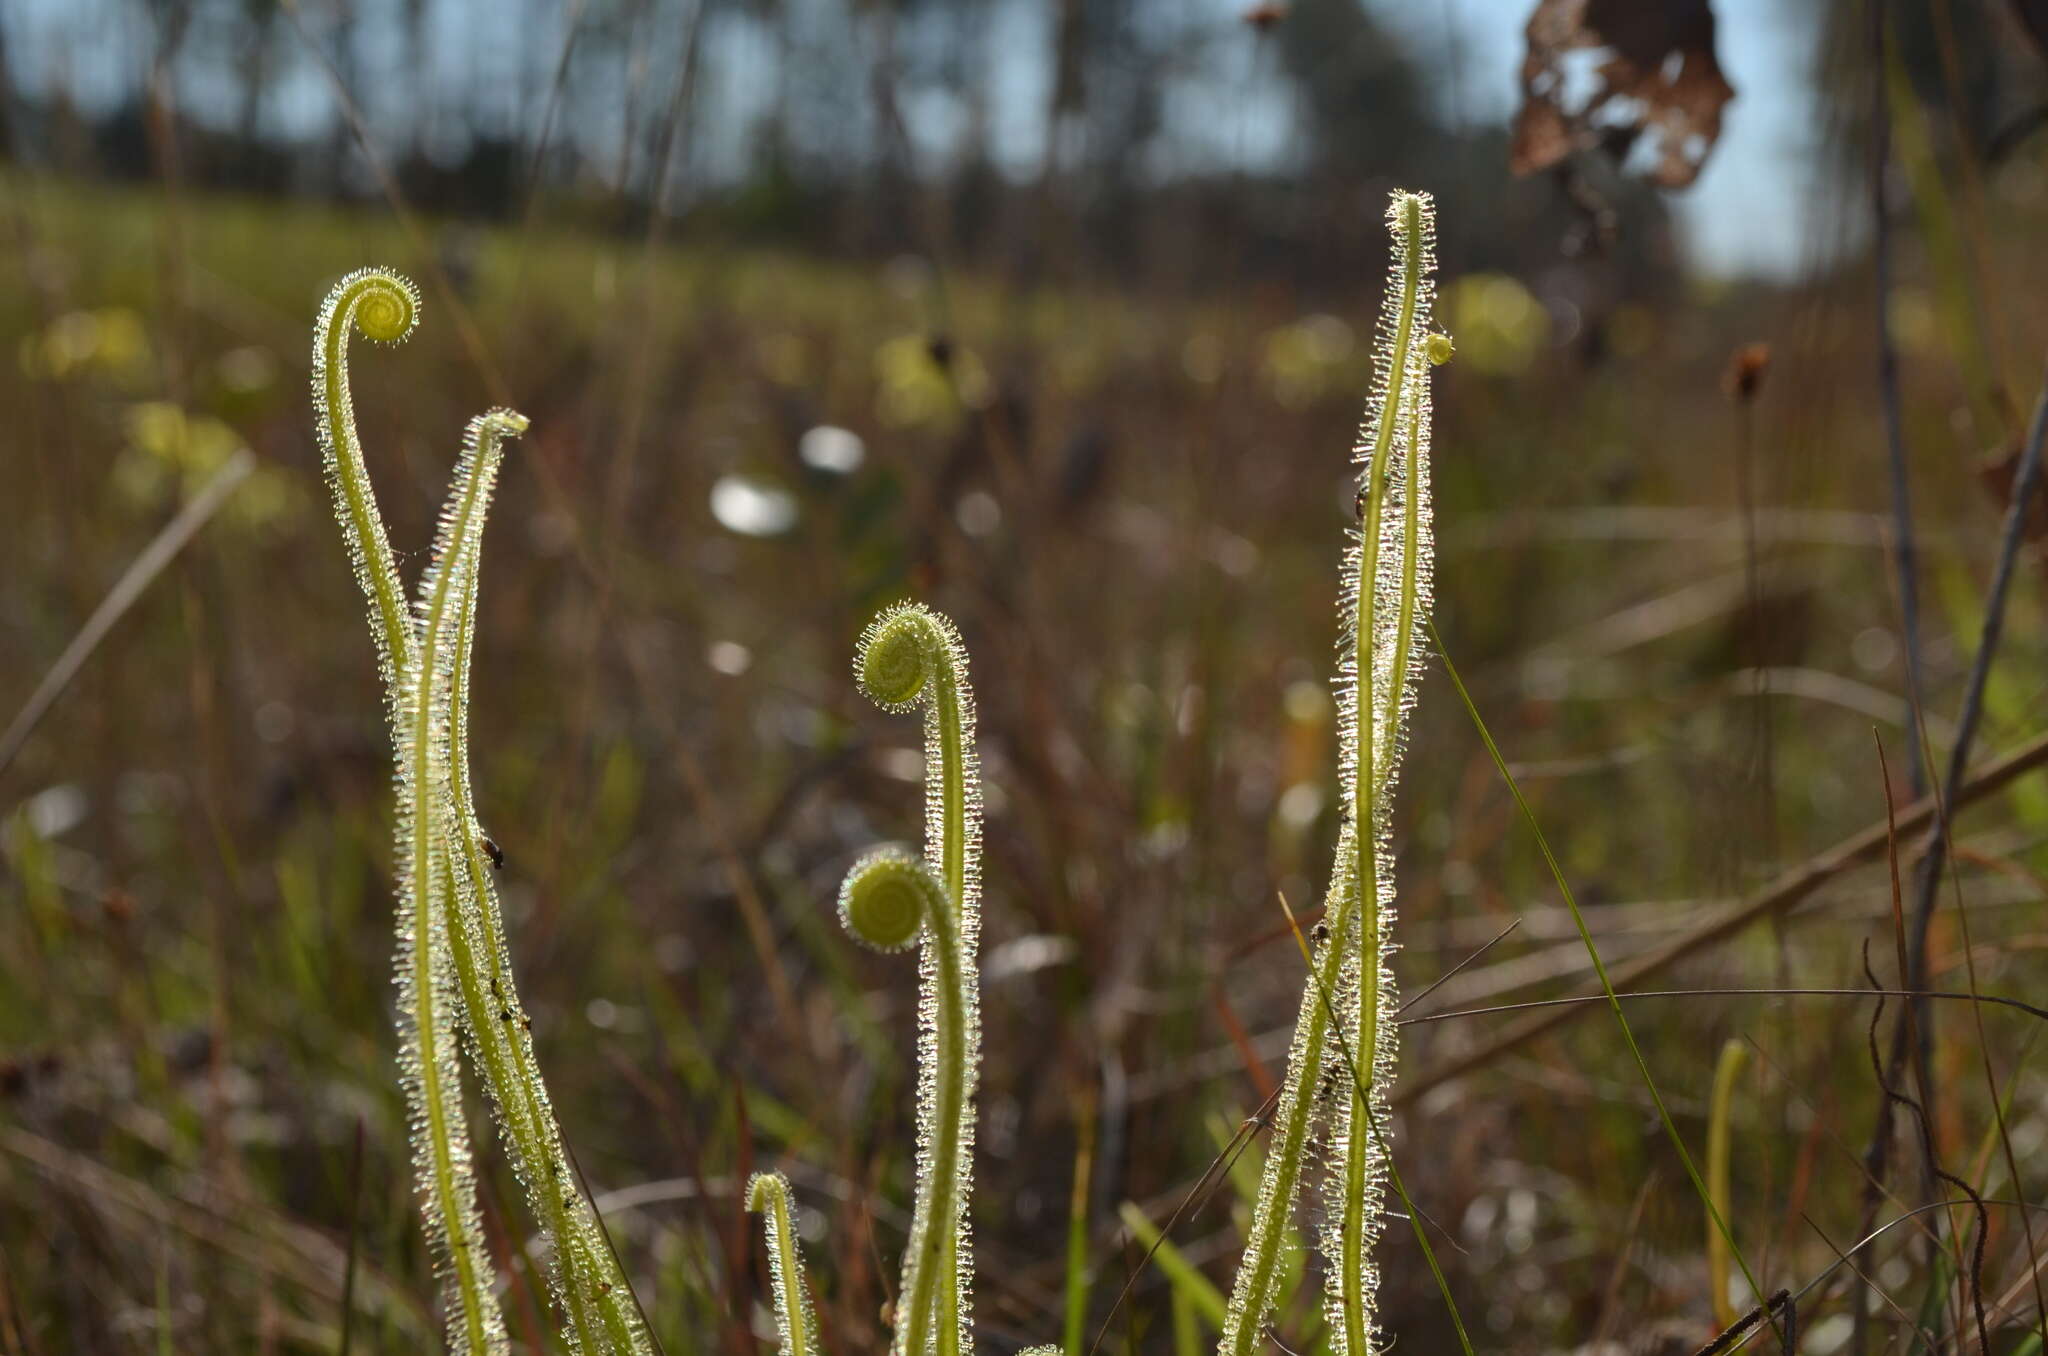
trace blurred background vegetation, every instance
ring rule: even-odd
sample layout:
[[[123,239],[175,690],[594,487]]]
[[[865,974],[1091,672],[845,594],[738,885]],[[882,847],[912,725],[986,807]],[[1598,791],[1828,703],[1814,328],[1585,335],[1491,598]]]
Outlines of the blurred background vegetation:
[[[854,637],[877,606],[913,594],[958,618],[974,660],[989,803],[976,1295],[987,1347],[1057,1339],[1072,1288],[1109,1349],[1167,1351],[1202,1316],[1200,1284],[1142,1261],[1125,1202],[1164,1222],[1278,1074],[1302,976],[1275,897],[1313,906],[1336,832],[1332,611],[1393,186],[1439,196],[1443,322],[1459,342],[1437,394],[1438,624],[1615,962],[1649,952],[1884,814],[1875,728],[1901,805],[1912,798],[1906,652],[1918,645],[1933,767],[1950,744],[2048,325],[2048,15],[2027,0],[1890,0],[1878,45],[1867,3],[1652,3],[1078,0],[8,0],[0,45],[0,718],[13,719],[142,548],[210,485],[233,487],[0,766],[0,1352],[316,1351],[355,1350],[425,1351],[435,1341],[393,1070],[388,770],[371,649],[321,480],[306,388],[311,318],[341,273],[380,262],[422,281],[424,325],[403,351],[357,350],[357,408],[404,569],[417,570],[466,417],[509,402],[534,422],[508,464],[481,596],[476,768],[536,1034],[567,1133],[669,1352],[768,1350],[766,1266],[737,1185],[772,1164],[794,1179],[829,1352],[878,1352],[911,1179],[913,980],[840,936],[832,900],[856,850],[918,829],[915,734],[860,702],[847,672]],[[1608,1016],[1593,1010],[1406,1103],[1395,1149],[1482,1351],[1693,1352],[1755,1296],[1710,1294],[1702,1218]],[[1877,1094],[1865,999],[1719,996],[1634,1005],[1651,1067],[1696,1146],[1722,1042],[1749,1044],[1733,1107],[1733,1226],[1767,1290],[1805,1286],[1861,1234]],[[1440,671],[1426,677],[1401,804],[1402,985],[1416,993],[1520,920],[1417,1014],[1581,992],[1588,961],[1508,792]],[[2048,786],[2026,777],[1962,817],[1929,967],[1937,987],[2039,994]],[[1938,1011],[1926,1099],[1938,1158],[1989,1196],[2043,1195],[2048,1118],[2031,1017]],[[1881,857],[1678,963],[1660,984],[1862,987],[1864,942],[1894,984],[1892,902]],[[1879,1350],[1976,1349],[1959,1283],[1909,1227],[1865,1251]],[[2040,734],[2048,653],[2034,522],[1976,745],[1986,759]],[[1910,641],[1900,622],[1879,372],[1882,333],[1896,346],[1923,614]],[[1981,1282],[1996,1351],[2032,1350],[2034,1242],[2009,1210],[1992,1217]],[[553,1344],[508,1169],[488,1146],[483,1193],[518,1342]],[[1407,1350],[1447,1350],[1450,1325],[1411,1236],[1386,1241],[1387,1323]],[[1557,63],[1566,134],[1546,159],[1520,81],[1531,9],[1591,39]],[[1174,1230],[1178,1256],[1226,1286],[1248,1206],[1234,1186]],[[1511,1020],[1490,1014],[1410,1027],[1401,1075],[1419,1085]],[[1800,1351],[1848,1350],[1855,1293],[1845,1268],[1801,1299]],[[1635,90],[1586,111],[1606,59],[1646,46],[1672,100]],[[1902,1129],[1880,1219],[1933,1198]],[[1321,1342],[1308,1284],[1275,1331],[1297,1353]],[[1068,1266],[1074,1201],[1088,1262]]]

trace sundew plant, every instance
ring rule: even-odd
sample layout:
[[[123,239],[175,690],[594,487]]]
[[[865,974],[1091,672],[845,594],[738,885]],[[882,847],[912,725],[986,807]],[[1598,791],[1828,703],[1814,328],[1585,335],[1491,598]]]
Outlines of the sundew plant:
[[[981,809],[974,709],[965,650],[950,619],[917,604],[885,610],[867,629],[858,646],[856,673],[862,692],[887,711],[922,713],[926,763],[926,843],[922,856],[896,846],[877,849],[857,862],[844,881],[840,901],[841,919],[854,938],[881,950],[897,950],[918,942],[920,959],[917,1181],[910,1234],[905,1250],[892,1349],[896,1356],[957,1356],[972,1351],[971,1293],[972,1255],[968,1208],[975,1129],[974,1092],[980,1056],[978,952]]]
[[[367,598],[394,752],[398,807],[396,956],[401,1083],[406,1100],[423,1225],[441,1285],[448,1345],[457,1353],[500,1353],[509,1347],[477,1205],[470,1138],[463,1108],[458,1040],[480,1070],[513,1165],[551,1249],[547,1270],[570,1350],[579,1353],[640,1353],[653,1350],[632,1291],[569,1162],[515,984],[485,836],[475,815],[467,740],[470,679],[483,529],[506,442],[526,431],[524,417],[500,408],[472,421],[417,599],[407,606],[355,427],[347,351],[352,331],[386,344],[407,338],[417,322],[420,298],[411,283],[395,273],[366,269],[342,280],[329,295],[315,330],[313,392],[327,477],[354,571]]]
[[[1322,1234],[1331,1350],[1339,1356],[1368,1356],[1379,1343],[1374,1315],[1378,1273],[1372,1250],[1382,1228],[1389,1093],[1396,1053],[1395,990],[1388,964],[1395,899],[1391,848],[1392,802],[1432,581],[1431,512],[1429,497],[1430,367],[1450,358],[1450,339],[1429,329],[1433,284],[1433,203],[1426,193],[1396,193],[1387,212],[1393,239],[1391,273],[1377,338],[1375,383],[1355,458],[1361,469],[1357,524],[1345,554],[1339,605],[1338,693],[1342,822],[1322,925],[1302,999],[1247,1246],[1232,1289],[1219,1348],[1223,1356],[1249,1356],[1265,1348],[1265,1330],[1285,1277],[1283,1249],[1313,1141],[1323,1131],[1328,1143]]]
[[[406,605],[353,422],[346,359],[352,330],[386,343],[403,339],[417,322],[418,293],[398,275],[366,270],[341,281],[322,310],[313,353],[320,435],[338,518],[369,609],[396,761],[400,1059],[424,1229],[441,1284],[448,1345],[461,1354],[509,1349],[481,1224],[462,1099],[458,1041],[481,1072],[506,1147],[550,1247],[549,1277],[571,1351],[638,1354],[652,1349],[636,1300],[569,1163],[514,983],[486,840],[475,816],[466,737],[482,532],[507,441],[526,431],[525,418],[500,408],[473,420],[416,600]],[[1358,519],[1343,559],[1338,668],[1342,828],[1245,1251],[1224,1316],[1219,1356],[1250,1356],[1265,1349],[1267,1326],[1287,1279],[1290,1221],[1321,1145],[1327,1339],[1334,1356],[1368,1356],[1383,1344],[1374,1316],[1394,1059],[1392,800],[1432,586],[1429,484],[1430,368],[1450,357],[1449,337],[1431,331],[1433,205],[1426,194],[1395,193],[1388,213],[1394,259],[1377,339],[1375,385],[1356,454]],[[859,638],[856,682],[883,709],[921,715],[925,742],[926,828],[922,851],[886,845],[857,860],[840,889],[840,918],[853,938],[882,951],[919,947],[917,1137],[913,1212],[893,1314],[892,1356],[971,1356],[973,1345],[970,1202],[980,1041],[978,969],[981,803],[968,658],[952,621],[919,604],[884,610]],[[764,1216],[782,1356],[812,1356],[821,1349],[784,1177],[769,1172],[748,1181],[746,1207]]]
[[[781,1356],[808,1356],[815,1351],[816,1316],[805,1281],[798,1241],[791,1219],[790,1187],[787,1178],[779,1173],[756,1173],[747,1184],[747,1209],[764,1215],[775,1309],[781,1336]]]
[[[1393,262],[1377,343],[1375,384],[1359,444],[1358,522],[1345,553],[1339,608],[1338,682],[1344,815],[1325,912],[1303,997],[1249,1239],[1225,1314],[1221,1356],[1251,1356],[1266,1349],[1266,1327],[1289,1269],[1283,1254],[1313,1141],[1328,1143],[1323,1234],[1330,1350],[1340,1356],[1368,1356],[1382,1345],[1374,1316],[1378,1275],[1372,1251],[1382,1227],[1397,1011],[1389,960],[1393,914],[1392,804],[1433,574],[1429,487],[1430,369],[1451,357],[1451,339],[1429,328],[1434,272],[1432,200],[1424,193],[1396,193],[1389,207]],[[879,849],[858,862],[842,887],[841,917],[854,937],[886,951],[921,942],[919,1129],[916,1196],[891,1349],[899,1356],[957,1356],[972,1349],[968,1196],[979,1041],[974,955],[978,930],[979,798],[965,652],[950,620],[911,604],[882,613],[863,635],[855,670],[862,690],[885,709],[923,711],[927,767],[927,845],[922,857],[896,846]],[[810,1356],[814,1330],[782,1178],[757,1177],[749,1187],[750,1208],[765,1214],[783,1356]]]

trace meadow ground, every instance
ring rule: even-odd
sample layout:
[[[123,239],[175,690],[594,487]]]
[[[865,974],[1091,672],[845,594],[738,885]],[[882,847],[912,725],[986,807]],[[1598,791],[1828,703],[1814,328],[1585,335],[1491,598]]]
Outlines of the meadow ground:
[[[486,549],[475,716],[476,769],[539,1048],[569,1138],[669,1352],[760,1349],[767,1271],[738,1184],[776,1164],[795,1180],[829,1351],[876,1351],[910,1189],[914,1019],[910,967],[853,948],[832,914],[839,875],[860,848],[918,832],[915,733],[861,701],[848,672],[854,638],[878,606],[914,594],[958,619],[974,662],[988,797],[977,1301],[985,1342],[999,1350],[1059,1336],[1068,1289],[1069,1200],[1085,1142],[1090,1333],[1136,1273],[1104,1346],[1167,1350],[1176,1307],[1205,1324],[1201,1287],[1140,1262],[1123,1203],[1164,1221],[1277,1074],[1302,977],[1277,899],[1314,906],[1336,834],[1332,612],[1379,276],[1326,295],[1225,283],[1199,293],[1022,287],[989,275],[531,228],[396,227],[387,215],[9,178],[0,206],[0,709],[12,717],[131,559],[243,447],[257,467],[104,640],[0,777],[0,1349],[25,1352],[333,1350],[348,1288],[357,1350],[427,1350],[432,1290],[411,1204],[391,1020],[390,775],[371,648],[321,482],[306,387],[311,319],[333,279],[371,261],[408,270],[427,291],[422,330],[399,352],[357,346],[356,405],[404,571],[416,573],[465,419],[495,402],[527,413]],[[1860,277],[1563,311],[1450,261],[1440,315],[1460,346],[1437,389],[1437,623],[1527,796],[1612,965],[1652,954],[1885,815],[1877,734],[1903,807],[1910,746],[1867,287]],[[1694,1349],[1715,1331],[1702,1217],[1609,1012],[1595,1006],[1445,1082],[1431,1078],[1515,1027],[1515,1013],[1414,1024],[1404,1033],[1397,1156],[1482,1350]],[[1711,996],[1632,1002],[1647,1062],[1697,1154],[1724,1043],[1750,1051],[1729,1105],[1734,1233],[1766,1289],[1804,1286],[1858,1236],[1876,1097],[1864,998]],[[1984,266],[2003,373],[1965,370],[1935,269],[1909,256],[1896,299],[1923,579],[1926,742],[1941,766],[1981,624],[2004,492],[1978,465],[2018,433],[1988,385],[2024,410],[2047,334],[2035,207],[2004,203]],[[1438,664],[1425,675],[1400,802],[1401,985],[1416,993],[1518,922],[1412,1015],[1582,993],[1589,964],[1530,832]],[[2038,996],[2048,783],[2035,773],[1960,816],[1930,972],[1939,988]],[[2038,1195],[2044,1116],[2033,1016],[1949,1002],[1935,1013],[1928,1102],[1940,1162],[1989,1196]],[[1882,850],[1725,938],[1686,946],[1642,988],[1864,987],[1863,946],[1894,983],[1892,902]],[[1976,746],[1984,762],[2038,737],[2048,639],[2040,560],[2023,559]],[[517,1341],[553,1343],[510,1170],[486,1146],[484,1200]],[[1908,1227],[1858,1259],[1903,1314],[1955,1333],[1966,1292]],[[1445,1309],[1404,1227],[1384,1242],[1385,1320],[1405,1350],[1448,1350]],[[1981,1280],[1997,1350],[2019,1350],[2035,1300],[2017,1216],[1994,1213]],[[1217,1200],[1174,1230],[1179,1255],[1225,1286],[1240,1243],[1249,1157]],[[1840,1343],[1850,1301],[1845,1270],[1801,1301],[1806,1352]],[[1899,1153],[1880,1219],[1931,1198],[1917,1155]],[[1731,354],[1764,339],[1771,357],[1752,401],[1723,389]],[[1302,1352],[1319,1341],[1308,1284],[1278,1328]]]

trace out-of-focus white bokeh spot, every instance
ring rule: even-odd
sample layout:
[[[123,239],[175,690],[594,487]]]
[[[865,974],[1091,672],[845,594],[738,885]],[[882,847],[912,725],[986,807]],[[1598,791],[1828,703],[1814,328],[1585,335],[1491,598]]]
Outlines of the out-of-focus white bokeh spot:
[[[806,431],[799,441],[799,455],[804,464],[818,470],[845,475],[857,470],[865,461],[865,443],[859,435],[847,429],[830,425],[818,425]]]
[[[751,666],[753,658],[751,651],[745,646],[730,640],[718,640],[707,647],[706,660],[710,667],[721,674],[736,676],[744,674]]]
[[[978,490],[967,493],[956,503],[956,518],[962,530],[971,537],[984,538],[993,534],[1000,525],[1003,514],[999,503],[991,494]]]
[[[763,537],[782,534],[794,526],[798,515],[796,499],[786,492],[737,475],[725,475],[715,483],[710,494],[711,511],[719,523],[729,530],[743,535]]]
[[[77,785],[67,783],[52,786],[30,797],[24,807],[27,822],[36,836],[46,840],[59,836],[83,821],[87,815],[89,802],[85,791]]]
[[[1320,813],[1324,803],[1324,792],[1319,786],[1308,782],[1299,782],[1287,788],[1280,798],[1277,809],[1279,817],[1288,827],[1297,831],[1305,830],[1313,824]]]

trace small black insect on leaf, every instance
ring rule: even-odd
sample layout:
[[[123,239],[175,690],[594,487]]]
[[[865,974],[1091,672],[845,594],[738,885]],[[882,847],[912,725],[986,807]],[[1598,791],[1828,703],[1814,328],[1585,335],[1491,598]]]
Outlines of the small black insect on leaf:
[[[486,836],[481,839],[481,845],[490,860],[494,870],[503,870],[505,865],[505,856],[502,849],[492,838]]]

